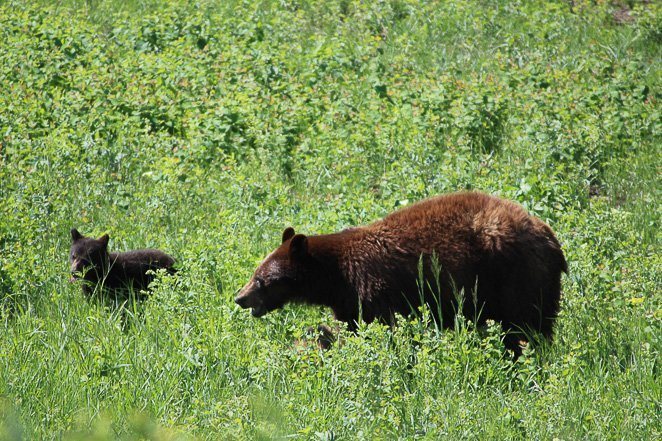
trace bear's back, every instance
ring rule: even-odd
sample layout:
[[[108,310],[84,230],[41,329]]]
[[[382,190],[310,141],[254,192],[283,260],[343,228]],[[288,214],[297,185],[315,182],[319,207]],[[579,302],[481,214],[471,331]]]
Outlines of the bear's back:
[[[173,267],[175,260],[170,256],[162,251],[154,249],[140,249],[124,252],[110,253],[110,269],[105,281],[105,285],[109,288],[114,289],[123,288],[130,286],[136,290],[143,290],[147,289],[150,282],[154,279],[154,275],[147,272],[161,269],[165,269],[169,274],[173,274],[177,271]]]
[[[512,202],[482,193],[474,192],[464,192],[433,197],[416,203],[389,214],[379,222],[389,225],[408,225],[412,228],[417,228],[420,224],[421,228],[429,228],[429,223],[455,224],[471,226],[475,216],[482,213],[510,218],[526,219],[530,216],[518,205]]]
[[[150,266],[161,268],[168,268],[174,266],[175,260],[171,256],[160,250],[154,249],[139,249],[123,252],[111,253],[118,260],[131,264],[136,265],[140,264]]]
[[[478,251],[497,251],[507,244],[524,237],[526,232],[535,229],[536,223],[545,224],[530,216],[520,205],[490,195],[474,192],[466,192],[434,197],[409,206],[390,214],[383,219],[367,227],[397,241],[401,247],[415,253],[426,253],[443,250],[457,258]]]

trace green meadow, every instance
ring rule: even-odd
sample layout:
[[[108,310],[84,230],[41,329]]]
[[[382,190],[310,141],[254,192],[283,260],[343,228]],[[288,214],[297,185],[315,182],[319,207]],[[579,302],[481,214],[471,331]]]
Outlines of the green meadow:
[[[662,7],[655,1],[396,0],[130,1],[108,0],[0,1],[0,439],[391,440],[395,439],[558,440],[653,440],[662,438],[662,390],[661,113]],[[323,352],[305,330],[320,323],[336,326],[328,309],[291,305],[257,320],[232,301],[263,257],[278,245],[285,226],[307,234],[321,234],[368,223],[422,198],[465,189],[479,190],[516,201],[554,228],[569,262],[554,343],[529,348],[515,363],[505,355],[498,325],[477,331],[463,318],[452,331],[440,331],[422,319],[402,318],[396,327],[362,323],[356,335],[341,327],[338,344]],[[77,284],[69,283],[68,253],[72,226],[87,235],[109,234],[111,251],[157,247],[177,257],[178,276],[157,278],[148,301],[119,310],[86,298]]]

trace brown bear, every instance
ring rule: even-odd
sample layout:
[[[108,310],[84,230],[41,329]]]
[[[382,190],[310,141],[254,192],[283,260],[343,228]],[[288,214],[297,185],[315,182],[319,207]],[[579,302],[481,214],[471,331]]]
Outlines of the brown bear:
[[[106,234],[97,239],[86,237],[81,234],[75,228],[71,230],[72,241],[69,259],[71,267],[72,282],[82,278],[83,282],[83,292],[87,295],[92,294],[97,286],[101,285],[106,291],[110,291],[116,299],[127,299],[132,292],[139,299],[144,298],[142,291],[146,290],[155,276],[149,270],[165,269],[167,273],[172,274],[177,271],[173,268],[175,260],[167,254],[159,250],[151,249],[142,249],[117,253],[108,251],[109,236]]]
[[[559,243],[550,227],[515,203],[478,192],[464,192],[430,198],[399,210],[367,226],[347,229],[337,233],[307,237],[291,228],[284,229],[281,245],[265,258],[234,301],[243,308],[252,308],[252,315],[258,318],[293,301],[331,307],[336,319],[348,323],[350,330],[355,330],[359,318],[368,323],[376,319],[393,324],[395,312],[406,316],[424,303],[428,305],[435,321],[445,327],[453,327],[456,310],[480,324],[489,318],[500,322],[506,334],[504,345],[518,353],[532,330],[551,340],[559,307],[561,288],[561,272],[567,272],[567,264]],[[421,287],[421,275],[425,282]]]

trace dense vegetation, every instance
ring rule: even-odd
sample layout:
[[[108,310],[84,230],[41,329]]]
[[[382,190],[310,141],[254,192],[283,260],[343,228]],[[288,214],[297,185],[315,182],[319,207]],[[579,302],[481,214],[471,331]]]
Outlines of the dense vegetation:
[[[330,439],[658,439],[662,438],[660,190],[662,10],[657,2],[561,1],[260,1],[72,1],[0,3],[0,438],[86,438]],[[427,195],[476,188],[517,201],[554,227],[570,262],[555,344],[530,350],[514,364],[506,359],[496,326],[478,334],[463,320],[453,332],[438,332],[423,321],[403,320],[399,327],[363,326],[358,336],[341,333],[342,343],[325,352],[296,342],[310,325],[332,322],[328,310],[293,306],[258,320],[233,304],[232,298],[287,225],[307,234],[325,233],[371,221]],[[126,315],[84,298],[78,286],[68,283],[69,229],[74,225],[85,234],[111,234],[111,250],[156,246],[178,257],[179,277],[158,279],[151,300]]]

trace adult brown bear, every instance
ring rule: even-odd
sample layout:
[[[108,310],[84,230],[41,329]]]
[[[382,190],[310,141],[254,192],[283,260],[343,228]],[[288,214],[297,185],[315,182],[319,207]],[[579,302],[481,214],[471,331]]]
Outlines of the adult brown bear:
[[[284,230],[281,245],[262,262],[235,300],[242,308],[252,308],[252,316],[259,317],[290,302],[299,302],[327,306],[332,309],[336,318],[355,330],[359,315],[366,323],[376,319],[392,324],[395,312],[406,315],[425,302],[436,320],[446,327],[452,326],[456,311],[461,311],[467,318],[481,322],[490,319],[498,321],[507,333],[504,344],[518,355],[522,341],[534,330],[550,340],[559,308],[561,288],[561,272],[567,272],[567,265],[559,243],[550,227],[515,203],[477,192],[465,192],[431,198],[397,211],[367,226],[347,229],[338,233],[308,237],[295,232],[291,227]],[[420,289],[420,267],[426,282]],[[457,294],[462,292],[464,300],[459,306]]]

